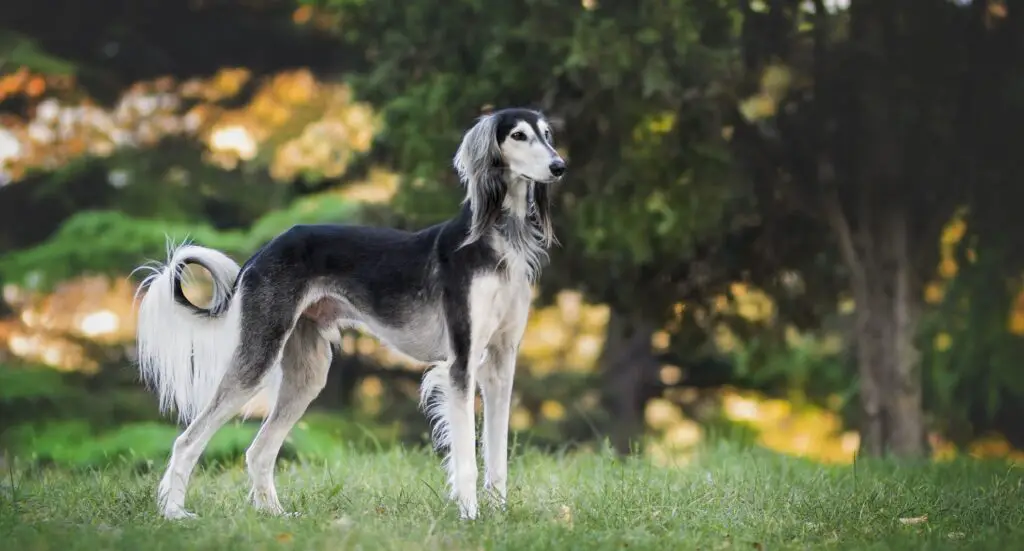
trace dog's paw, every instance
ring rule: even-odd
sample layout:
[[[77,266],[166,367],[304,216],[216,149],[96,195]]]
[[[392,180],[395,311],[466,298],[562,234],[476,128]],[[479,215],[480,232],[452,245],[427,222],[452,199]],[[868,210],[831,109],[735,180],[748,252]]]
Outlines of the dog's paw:
[[[470,503],[464,502],[459,503],[460,520],[475,520],[478,515],[478,508],[475,502]]]
[[[254,489],[250,491],[250,501],[254,508],[259,511],[266,514],[276,516],[284,516],[288,514],[282,507],[274,489],[259,491]]]
[[[162,515],[165,519],[174,521],[181,520],[196,519],[197,515],[181,507],[168,507],[162,511]]]

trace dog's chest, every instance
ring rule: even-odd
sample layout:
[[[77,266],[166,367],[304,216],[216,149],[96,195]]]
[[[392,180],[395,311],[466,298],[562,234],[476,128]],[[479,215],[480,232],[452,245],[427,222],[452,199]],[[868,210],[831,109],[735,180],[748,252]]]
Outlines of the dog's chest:
[[[521,277],[510,278],[504,275],[490,274],[473,279],[469,296],[470,317],[474,339],[489,342],[495,335],[519,329],[527,317],[531,296],[531,289],[528,279]]]

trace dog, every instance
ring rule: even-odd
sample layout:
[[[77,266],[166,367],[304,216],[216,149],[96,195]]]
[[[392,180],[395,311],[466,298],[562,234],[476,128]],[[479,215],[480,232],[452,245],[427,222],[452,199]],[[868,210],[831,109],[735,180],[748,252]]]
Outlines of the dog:
[[[432,437],[436,446],[447,450],[444,461],[450,494],[464,520],[478,516],[475,400],[478,385],[484,401],[483,444],[485,489],[503,508],[507,492],[507,446],[511,397],[517,353],[530,310],[531,288],[556,241],[551,220],[551,187],[563,178],[567,164],[554,148],[551,125],[540,112],[516,107],[485,114],[464,134],[453,163],[466,192],[458,216],[417,232],[356,225],[296,225],[269,241],[241,266],[219,251],[191,244],[169,246],[167,263],[140,267],[152,270],[140,286],[137,341],[139,371],[144,382],[157,393],[162,413],[174,410],[187,427],[176,440],[157,493],[159,512],[169,520],[195,517],[184,505],[189,476],[212,436],[260,390],[268,389],[275,403],[245,455],[251,486],[250,501],[258,510],[285,515],[277,494],[272,470],[284,439],[325,385],[332,352],[344,327],[362,327],[397,352],[428,365],[421,386],[420,404],[433,424]],[[181,290],[184,267],[197,264],[212,274],[213,296],[208,306],[193,305]]]

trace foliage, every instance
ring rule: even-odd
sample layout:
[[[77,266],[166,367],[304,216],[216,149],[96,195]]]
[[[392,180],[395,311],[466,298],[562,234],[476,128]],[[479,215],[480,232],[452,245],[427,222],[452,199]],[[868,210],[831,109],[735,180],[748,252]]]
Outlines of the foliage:
[[[96,468],[119,464],[145,467],[165,460],[181,428],[160,420],[153,401],[141,387],[120,388],[104,381],[73,374],[62,374],[51,369],[16,365],[0,365],[0,449],[22,460],[42,464],[51,464],[65,468]],[[382,451],[396,444],[399,434],[395,426],[385,426],[375,421],[312,411],[290,433],[282,452],[284,458],[323,458],[335,453],[340,441],[355,449]],[[255,436],[260,422],[250,420],[230,423],[217,433],[204,456],[204,462],[233,462],[243,455]]]
[[[10,453],[24,460],[74,469],[106,467],[112,465],[129,465],[145,467],[162,464],[170,454],[172,445],[182,428],[170,424],[153,422],[128,422],[109,430],[96,432],[86,420],[67,420],[41,424],[21,424],[10,429],[4,434],[3,443]],[[298,458],[323,459],[337,450],[338,441],[355,448],[379,452],[394,444],[394,434],[385,430],[372,431],[365,426],[334,416],[314,413],[306,416],[303,422],[292,431],[282,448],[280,456],[286,459]],[[237,422],[227,424],[214,436],[202,457],[203,464],[233,463],[243,456],[259,429],[259,422]]]
[[[60,373],[51,369],[43,368],[32,368],[28,367],[16,369],[0,365],[0,404],[6,405],[19,401],[30,401],[42,399],[57,399],[71,392]]]
[[[297,518],[275,518],[253,512],[245,497],[249,482],[241,460],[216,469],[197,469],[188,501],[200,517],[189,523],[168,523],[156,517],[154,493],[160,474],[115,467],[75,472],[58,469],[22,469],[17,464],[0,485],[0,530],[9,546],[20,549],[59,547],[70,549],[285,549],[360,548],[388,550],[423,549],[629,549],[823,548],[870,550],[907,549],[1017,548],[1024,535],[1024,504],[1020,495],[1021,473],[1000,463],[958,462],[926,466],[864,461],[855,466],[829,467],[727,444],[715,444],[687,464],[663,469],[638,459],[619,460],[597,453],[561,454],[515,453],[510,463],[510,498],[507,512],[488,509],[476,523],[461,522],[443,495],[444,474],[434,453],[398,448],[382,453],[348,451],[324,461],[288,463],[277,472],[278,491],[286,508],[303,513]]]
[[[716,1],[684,0],[662,3],[590,5],[570,2],[451,2],[439,6],[333,0],[312,3],[344,14],[339,32],[350,45],[367,52],[369,71],[351,77],[357,95],[377,106],[385,122],[377,146],[408,179],[395,201],[396,209],[413,220],[434,221],[452,212],[459,201],[449,165],[461,134],[482,110],[519,104],[543,108],[559,125],[555,141],[570,161],[569,177],[563,186],[557,224],[563,246],[557,253],[547,281],[551,287],[582,287],[597,302],[612,301],[617,309],[637,308],[656,318],[665,314],[666,300],[678,294],[679,281],[666,281],[669,273],[693,256],[696,242],[720,234],[742,197],[734,186],[720,119],[715,117],[719,81],[728,78],[729,50],[725,37],[731,22],[728,11]],[[451,36],[459,36],[457,52],[452,52]]]
[[[21,283],[33,289],[48,289],[57,283],[84,273],[122,274],[128,272],[143,259],[152,257],[155,252],[164,250],[168,240],[179,243],[186,239],[241,257],[250,253],[295,223],[334,223],[353,219],[358,208],[351,202],[335,194],[324,193],[297,199],[286,209],[270,212],[260,218],[247,230],[217,230],[207,223],[170,223],[160,220],[133,218],[117,211],[86,211],[75,215],[62,225],[56,235],[42,245],[8,255],[0,261],[0,273],[8,281]]]

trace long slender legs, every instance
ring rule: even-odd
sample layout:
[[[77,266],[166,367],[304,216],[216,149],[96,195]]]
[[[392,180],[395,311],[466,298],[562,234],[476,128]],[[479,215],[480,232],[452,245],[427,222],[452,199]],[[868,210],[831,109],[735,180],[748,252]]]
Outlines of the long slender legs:
[[[184,508],[185,495],[190,476],[201,454],[218,429],[232,417],[258,390],[258,386],[242,379],[239,370],[233,369],[226,374],[210,404],[193,420],[182,434],[175,440],[170,461],[158,489],[158,506],[164,518],[173,519],[190,518],[196,516]]]
[[[287,435],[325,385],[330,364],[331,353],[328,342],[320,333],[315,323],[301,318],[292,332],[285,346],[281,362],[282,379],[277,401],[270,415],[265,421],[246,454],[246,459],[252,485],[251,498],[253,505],[258,509],[274,514],[284,513],[276,492],[273,473],[275,463],[281,447]]]
[[[290,332],[291,320],[282,315],[243,317],[240,332],[241,338],[235,350],[231,363],[222,379],[212,400],[175,441],[168,467],[158,488],[158,507],[165,518],[172,519],[194,517],[184,507],[185,496],[190,476],[200,456],[217,430],[242,408],[259,390],[261,381],[279,360],[284,343]],[[217,368],[199,364],[198,368]]]
[[[488,349],[488,360],[482,367],[479,381],[484,403],[483,442],[483,450],[485,470],[484,489],[502,507],[506,504],[507,490],[508,444],[509,422],[516,355],[516,347],[494,345]]]
[[[478,379],[484,398],[484,450],[487,488],[493,490],[500,503],[505,503],[507,488],[507,449],[509,414],[516,352],[524,331],[529,309],[530,288],[526,283],[518,291],[520,299],[510,302],[511,309],[495,311],[495,300],[501,292],[510,291],[507,282],[496,277],[479,277],[473,281],[466,304],[449,297],[446,303],[453,358],[446,387],[445,401],[437,411],[441,414],[442,433],[450,447],[446,461],[452,498],[458,503],[461,517],[467,519],[476,518],[478,510],[477,487],[478,470],[476,452],[476,432],[474,412],[475,390]]]

